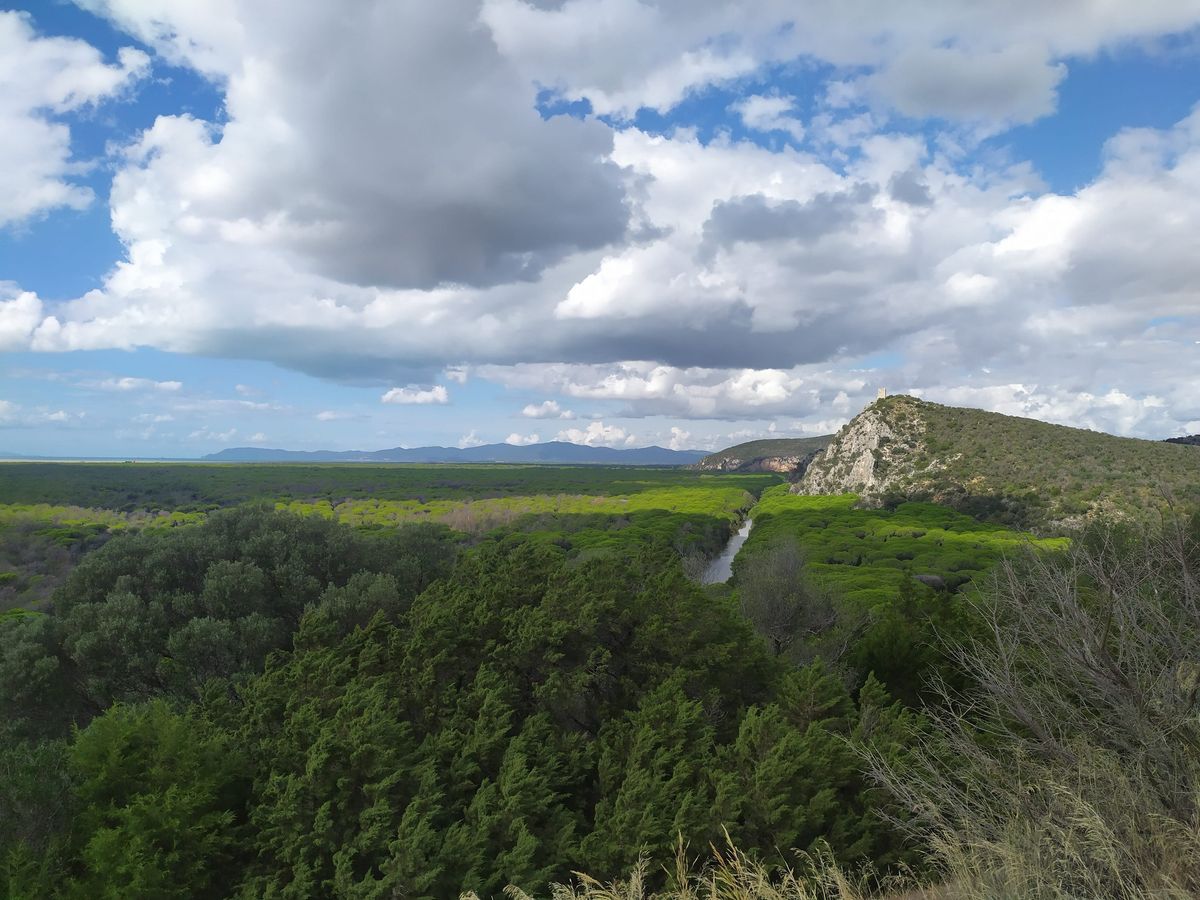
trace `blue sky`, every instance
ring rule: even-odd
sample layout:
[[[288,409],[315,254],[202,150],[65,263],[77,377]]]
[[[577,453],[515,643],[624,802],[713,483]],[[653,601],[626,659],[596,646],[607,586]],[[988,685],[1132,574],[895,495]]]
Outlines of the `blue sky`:
[[[835,429],[884,387],[937,400],[1151,438],[1200,431],[1200,269],[1192,245],[1200,219],[1200,8],[1163,0],[1119,17],[1099,0],[1076,0],[1023,15],[880,12],[832,20],[818,3],[639,3],[580,0],[564,5],[502,0],[364,4],[352,20],[330,3],[228,0],[203,8],[177,0],[0,3],[0,118],[9,137],[0,151],[0,312],[0,453],[186,458],[233,445],[339,449],[561,439],[621,446],[719,447],[760,436],[816,434]]]

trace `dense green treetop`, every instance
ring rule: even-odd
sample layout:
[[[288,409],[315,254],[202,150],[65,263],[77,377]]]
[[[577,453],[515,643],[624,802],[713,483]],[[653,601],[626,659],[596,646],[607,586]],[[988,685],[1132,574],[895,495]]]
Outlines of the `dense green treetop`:
[[[494,535],[447,568],[457,549],[434,529],[405,530],[386,540],[317,518],[250,509],[215,515],[204,525],[115,539],[75,571],[53,615],[12,617],[22,631],[5,635],[5,672],[42,665],[46,690],[62,690],[84,728],[61,742],[71,718],[40,719],[37,695],[5,689],[6,713],[21,732],[0,753],[0,769],[27,774],[0,789],[0,810],[13,813],[1,850],[0,884],[9,896],[447,897],[468,889],[493,897],[509,882],[533,891],[578,869],[616,873],[645,853],[665,862],[677,834],[698,848],[729,833],[769,859],[824,840],[846,859],[896,860],[902,845],[880,815],[880,799],[863,777],[855,745],[895,746],[912,715],[873,688],[856,696],[819,662],[798,669],[771,653],[728,595],[706,593],[682,574],[675,548],[659,542],[621,554],[581,554],[532,535]],[[48,823],[36,811],[53,799],[64,813]],[[29,760],[39,753],[48,770],[31,780]]]
[[[292,636],[306,608],[327,605],[327,617],[345,632],[381,611],[395,619],[419,592],[450,569],[459,550],[451,532],[437,525],[410,526],[383,534],[367,534],[317,518],[299,517],[255,507],[216,513],[201,525],[124,535],[85,557],[53,596],[53,615],[0,617],[0,711],[5,712],[3,729],[16,735],[49,736],[62,733],[69,722],[81,723],[116,702],[133,702],[157,697],[194,698],[206,680],[256,672],[270,652],[290,647]]]

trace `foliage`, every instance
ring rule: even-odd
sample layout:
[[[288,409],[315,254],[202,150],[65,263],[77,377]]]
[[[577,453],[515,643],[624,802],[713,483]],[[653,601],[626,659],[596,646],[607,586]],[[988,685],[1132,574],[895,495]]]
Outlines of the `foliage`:
[[[199,523],[214,509],[247,502],[266,503],[285,511],[328,518],[363,529],[388,532],[400,525],[437,523],[477,537],[497,528],[548,533],[548,540],[568,531],[580,550],[617,553],[627,541],[670,542],[681,555],[712,556],[726,540],[730,526],[754,503],[756,493],[778,479],[770,475],[714,477],[687,470],[586,466],[453,466],[338,464],[316,465],[274,464],[250,465],[200,464],[0,463],[0,530],[0,613],[9,608],[43,609],[81,557],[119,533],[158,530]]]
[[[737,593],[742,613],[767,640],[776,655],[782,655],[792,649],[800,638],[802,645],[812,646],[821,635],[834,627],[838,618],[833,599],[829,591],[814,583],[807,569],[805,559],[796,541],[780,536],[771,540],[769,544],[757,547],[752,565],[742,567]]]
[[[949,591],[958,590],[1028,543],[1047,549],[1065,547],[1065,539],[1036,538],[998,525],[984,523],[949,508],[928,503],[908,502],[889,509],[860,508],[856,495],[806,496],[789,493],[786,484],[767,489],[751,512],[755,525],[734,571],[751,566],[756,552],[778,535],[798,541],[812,576],[838,589],[847,599],[868,606],[891,601],[908,574],[937,576]]]
[[[708,854],[693,855],[682,841],[677,842],[674,861],[666,867],[667,887],[653,891],[652,868],[645,859],[634,866],[627,877],[606,883],[582,873],[568,884],[553,884],[545,895],[555,900],[866,900],[873,897],[888,900],[954,900],[956,893],[922,886],[905,872],[881,877],[871,866],[849,869],[837,863],[827,849],[790,854],[787,867],[767,865],[753,855],[742,850],[726,835],[723,844],[710,846]],[[525,891],[511,890],[506,893],[515,900],[533,900]],[[479,900],[477,894],[464,894],[461,900]]]
[[[98,523],[77,527],[57,527],[53,524],[29,518],[8,517],[8,524],[0,524],[0,611],[17,608],[36,608],[44,604],[83,554],[101,545],[107,538],[108,526]]]
[[[41,614],[11,614],[0,617],[0,745],[24,739],[41,739],[65,735],[73,721],[82,716],[83,705],[74,688],[74,665],[62,647],[63,631],[60,620]]]
[[[927,503],[861,511],[853,498],[797,498],[774,478],[629,469],[381,466],[54,466],[64,484],[37,468],[8,524],[72,554],[45,612],[0,614],[0,896],[447,897],[466,890],[497,897],[507,884],[536,892],[581,870],[609,877],[644,863],[644,891],[737,890],[816,891],[821,877],[791,853],[889,872],[918,858],[889,818],[906,814],[862,772],[866,752],[905,772],[928,741],[920,679],[947,673],[934,642],[979,639],[965,589],[1022,546],[1060,549]],[[685,577],[681,560],[712,554],[767,485],[754,511],[755,525],[730,586],[700,587]],[[697,848],[736,842],[698,876],[669,873],[680,841]],[[266,502],[230,510],[212,508],[250,496]],[[191,511],[167,513],[176,497]]]
[[[272,669],[243,692],[248,711],[224,722],[260,763],[253,828],[261,837],[246,892],[302,897],[316,894],[450,896],[466,888],[494,894],[508,882],[531,888],[581,865],[612,871],[635,861],[640,850],[665,859],[674,829],[697,841],[717,838],[722,822],[756,821],[756,838],[811,841],[828,834],[851,855],[872,849],[888,829],[871,815],[857,765],[836,769],[833,759],[853,756],[838,735],[854,737],[854,705],[837,680],[815,671],[788,696],[833,693],[838,714],[802,718],[807,705],[787,716],[773,699],[793,677],[774,665],[730,607],[711,604],[698,589],[652,556],[625,562],[601,558],[574,565],[557,548],[512,538],[483,546],[413,604],[407,630],[378,621],[330,647],[309,644],[307,619],[296,642],[306,649]],[[754,820],[734,779],[755,779],[764,752],[778,779],[814,773],[774,806],[772,820]],[[757,714],[769,717],[774,729],[757,727]],[[904,716],[888,705],[885,716]]]
[[[247,606],[273,611],[280,598],[249,566],[308,591],[289,651],[269,654],[263,674],[208,678],[170,696],[200,698],[188,713],[175,712],[155,696],[143,667],[157,652],[174,603],[162,603],[164,619],[136,619],[120,652],[137,678],[101,672],[107,685],[137,685],[145,703],[113,706],[73,739],[66,754],[76,812],[44,846],[53,863],[47,873],[29,873],[32,843],[9,838],[13,892],[30,884],[91,896],[237,896],[446,897],[467,889],[494,896],[509,882],[531,890],[578,869],[617,872],[646,858],[667,861],[677,832],[698,846],[720,838],[722,827],[762,854],[825,841],[847,859],[895,860],[901,847],[879,812],[881,798],[863,778],[854,747],[869,743],[894,754],[913,716],[873,689],[854,700],[839,679],[819,666],[791,669],[769,654],[731,602],[716,602],[681,574],[673,548],[654,544],[637,554],[579,557],[534,536],[495,536],[464,556],[450,575],[431,583],[411,602],[394,604],[396,572],[347,571],[372,562],[371,549],[334,522],[251,509],[212,517],[204,526],[114,540],[76,570],[66,616],[100,596],[127,617],[161,597],[188,593],[220,614]]]
[[[82,722],[115,702],[132,702],[156,697],[195,698],[206,680],[256,672],[270,652],[288,647],[302,613],[309,607],[328,606],[327,619],[345,632],[380,608],[397,617],[415,595],[451,567],[457,550],[449,532],[434,526],[411,526],[383,535],[365,535],[324,520],[291,516],[266,509],[247,508],[214,514],[202,525],[165,531],[150,531],[118,537],[83,559],[54,597],[54,615],[0,618],[0,707],[6,714],[5,727],[17,735],[39,737],[65,733],[68,722]],[[339,590],[357,576],[353,598]],[[372,605],[364,615],[359,595]]]
[[[765,490],[752,512],[754,528],[734,564],[734,584],[748,608],[764,602],[752,599],[766,588],[771,602],[781,603],[787,595],[779,586],[770,586],[782,548],[793,547],[803,562],[803,574],[784,579],[808,599],[797,607],[796,634],[805,638],[797,650],[802,654],[818,654],[849,669],[859,681],[873,671],[896,696],[915,704],[929,676],[956,677],[940,648],[945,639],[965,636],[973,626],[963,601],[964,592],[999,561],[1029,545],[1046,552],[1066,546],[1065,539],[1038,539],[992,524],[982,523],[954,510],[928,503],[904,503],[892,509],[859,508],[856,495],[804,496],[790,493],[784,484]],[[779,631],[780,620],[766,630]],[[785,634],[771,639],[786,642]]]
[[[726,898],[895,898],[935,900],[1031,898],[1037,900],[1189,898],[1200,892],[1200,753],[1197,676],[1200,647],[1200,518],[1187,525],[1176,518],[1151,533],[1096,525],[1059,553],[1026,552],[1001,562],[970,601],[988,628],[983,634],[955,643],[956,657],[969,677],[967,690],[944,689],[938,707],[904,738],[908,753],[874,761],[875,774],[915,813],[908,828],[928,849],[934,867],[921,884],[910,877],[889,885],[853,877],[826,855],[803,857],[795,875],[768,871],[754,854],[724,848],[706,864],[694,867],[681,846],[667,889],[652,891],[647,864],[636,867],[629,878],[606,885],[588,876],[544,892],[558,900],[618,900]]]
[[[291,512],[320,514],[353,525],[387,525],[415,521],[443,522],[460,531],[477,533],[518,521],[521,517],[547,515],[629,515],[647,511],[661,511],[727,518],[746,508],[755,499],[737,482],[708,478],[704,483],[649,488],[628,494],[523,495],[473,500],[466,498],[387,500],[349,500],[338,503],[323,501],[293,501],[280,507]]]
[[[74,825],[76,858],[82,874],[71,880],[67,893],[83,897],[149,897],[180,898],[228,896],[239,847],[238,812],[244,799],[246,763],[236,746],[219,734],[199,729],[191,718],[173,713],[161,699],[140,707],[114,707],[78,734],[69,751],[69,767],[76,780],[76,791],[81,813]]]
[[[934,731],[911,741],[917,752],[903,767],[877,760],[880,775],[917,815],[917,832],[932,845],[943,870],[971,897],[1102,898],[1195,897],[1200,890],[1200,735],[1200,519],[1189,528],[1172,521],[1162,532],[1124,532],[1105,527],[1080,536],[1067,553],[1050,557],[1031,555],[1001,564],[976,602],[988,629],[984,637],[957,643],[956,656],[970,680],[967,692],[944,690]]]
[[[66,741],[5,741],[0,744],[0,896],[35,900],[52,895],[54,885],[64,877],[63,860],[71,855],[63,848],[76,808],[72,780],[66,768]]]
[[[168,528],[200,520],[201,514],[159,511],[123,513],[64,505],[0,503],[0,611],[17,607],[41,609],[83,556],[103,545],[112,535],[129,530]]]

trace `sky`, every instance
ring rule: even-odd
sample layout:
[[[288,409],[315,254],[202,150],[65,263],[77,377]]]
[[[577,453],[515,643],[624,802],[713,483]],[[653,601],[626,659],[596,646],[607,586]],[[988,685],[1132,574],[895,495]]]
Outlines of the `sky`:
[[[0,454],[187,458],[231,446],[354,449],[562,440],[598,445],[715,449],[750,439],[831,433],[884,390],[1147,439],[1200,431],[1200,0],[1011,0],[1004,2],[853,0],[327,0],[0,0]]]

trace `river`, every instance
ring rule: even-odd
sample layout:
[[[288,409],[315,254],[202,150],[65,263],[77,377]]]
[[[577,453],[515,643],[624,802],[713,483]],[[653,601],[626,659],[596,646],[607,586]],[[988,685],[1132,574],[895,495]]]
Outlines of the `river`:
[[[732,575],[732,564],[734,559],[749,535],[753,524],[752,520],[747,518],[737,533],[731,537],[728,543],[721,553],[710,562],[700,580],[700,584],[712,584],[728,582]]]

